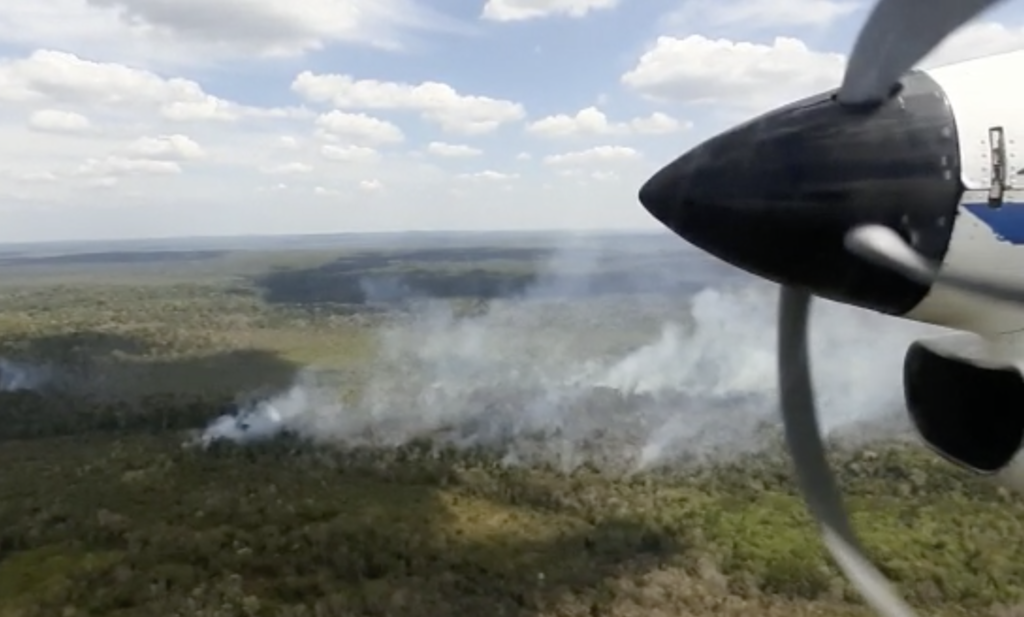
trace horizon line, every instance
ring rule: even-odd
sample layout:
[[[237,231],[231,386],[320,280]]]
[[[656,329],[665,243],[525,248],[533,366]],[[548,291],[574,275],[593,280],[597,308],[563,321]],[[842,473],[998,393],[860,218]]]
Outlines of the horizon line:
[[[669,230],[647,227],[628,228],[588,228],[584,229],[564,228],[483,229],[430,229],[346,231],[300,233],[259,233],[176,235],[168,236],[137,236],[110,238],[71,238],[35,240],[0,241],[0,247],[79,243],[84,244],[137,242],[158,242],[200,240],[243,240],[293,238],[326,238],[334,236],[436,235],[493,235],[497,234],[516,235],[538,234],[579,235],[650,234],[664,233]]]

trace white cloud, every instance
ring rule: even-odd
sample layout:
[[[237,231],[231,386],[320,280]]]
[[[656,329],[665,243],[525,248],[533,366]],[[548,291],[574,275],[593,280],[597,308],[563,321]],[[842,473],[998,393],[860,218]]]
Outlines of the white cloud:
[[[321,186],[314,186],[313,193],[319,196],[332,196],[340,196],[343,194],[340,190],[332,188]]]
[[[19,181],[35,183],[59,181],[59,177],[54,173],[49,171],[26,172],[14,170],[0,169],[0,176]]]
[[[505,173],[492,170],[486,170],[478,172],[461,174],[458,177],[463,179],[474,180],[495,181],[494,182],[517,179],[520,175],[516,174]]]
[[[385,190],[385,184],[377,179],[365,179],[358,182],[351,186],[340,188],[331,187],[320,185],[313,187],[312,191],[315,195],[323,197],[330,197],[342,199],[352,197],[356,192],[355,188],[360,192],[367,194],[379,193]]]
[[[316,120],[316,125],[319,129],[318,134],[323,138],[333,141],[350,141],[371,146],[399,143],[403,141],[405,137],[401,129],[393,123],[361,113],[347,113],[338,110],[334,110],[319,116]]]
[[[840,54],[814,51],[797,38],[778,37],[769,45],[720,39],[710,39],[697,34],[685,38],[659,37],[654,46],[641,56],[636,66],[622,76],[621,80],[625,85],[650,97],[688,103],[730,106],[751,111],[770,108],[800,97],[838,86],[845,64],[845,57]]]
[[[89,158],[75,170],[75,175],[115,178],[119,176],[138,175],[171,175],[183,173],[178,162],[125,157],[112,155],[104,158]]]
[[[126,151],[133,156],[151,159],[180,160],[179,161],[200,159],[206,156],[205,150],[195,141],[186,135],[177,134],[152,137],[142,137],[134,141],[127,146]]]
[[[245,117],[284,117],[301,112],[283,109],[265,109],[240,105],[206,93],[197,82],[181,78],[166,79],[155,73],[115,63],[96,62],[62,51],[36,50],[28,58],[0,60],[0,101],[17,102],[46,102],[81,106],[109,112],[115,110],[143,112],[156,111],[166,119],[178,121],[209,120],[230,121]]]
[[[589,107],[579,111],[573,116],[562,114],[546,117],[527,125],[527,132],[546,137],[565,137],[585,134],[596,135],[605,135],[623,132],[627,125],[612,125],[605,114],[595,107]]]
[[[342,146],[331,144],[327,144],[322,146],[320,151],[323,157],[331,161],[346,162],[375,162],[380,160],[381,156],[376,150],[367,147],[350,145]]]
[[[285,191],[289,190],[291,187],[287,183],[281,182],[276,184],[268,185],[263,185],[256,187],[256,191],[263,193],[269,193]]]
[[[435,141],[429,143],[427,147],[428,152],[437,156],[446,157],[475,157],[484,154],[481,149],[462,144],[453,144]]]
[[[545,163],[555,166],[572,166],[631,160],[639,158],[641,153],[631,147],[603,145],[583,150],[548,156],[544,158]]]
[[[88,118],[82,114],[74,112],[51,109],[40,109],[31,114],[28,121],[29,126],[35,131],[58,133],[83,133],[88,131],[92,128],[92,124]]]
[[[581,18],[593,11],[613,9],[619,5],[619,0],[488,0],[484,6],[481,15],[483,19],[502,22],[521,21],[560,15],[575,18]]]
[[[641,134],[656,135],[672,133],[682,130],[692,128],[692,122],[687,121],[683,123],[661,112],[654,112],[650,116],[635,118],[630,122],[632,129],[636,132]]]
[[[107,59],[129,59],[135,63],[181,66],[237,58],[298,56],[338,42],[351,42],[382,47],[399,47],[404,41],[403,33],[410,29],[466,30],[450,18],[445,18],[414,0],[211,0],[47,0],[43,2],[10,2],[0,17],[0,40],[24,46],[84,49]]]
[[[102,176],[91,179],[87,183],[88,187],[107,189],[115,187],[119,183],[119,179],[117,177],[109,176]]]
[[[638,117],[628,122],[611,123],[605,113],[592,106],[581,110],[573,116],[562,114],[545,117],[528,125],[526,131],[539,136],[553,138],[589,135],[597,136],[610,135],[621,135],[633,133],[660,134],[673,132],[683,128],[678,121],[663,113],[657,112],[647,117]]]
[[[602,182],[610,182],[620,180],[622,176],[614,171],[606,170],[589,170],[575,168],[577,169],[562,169],[558,170],[557,174],[563,177],[576,179],[585,185],[594,180]]]
[[[265,174],[276,175],[309,174],[315,170],[310,164],[301,162],[291,162],[275,165],[261,167],[260,171]]]
[[[316,74],[303,70],[292,83],[292,90],[312,102],[329,103],[340,109],[402,110],[418,112],[427,120],[450,132],[471,135],[492,132],[502,125],[520,120],[526,115],[523,106],[517,102],[476,95],[463,95],[447,84],[431,81],[421,83],[417,85],[368,79],[357,80],[350,76],[337,74]]]

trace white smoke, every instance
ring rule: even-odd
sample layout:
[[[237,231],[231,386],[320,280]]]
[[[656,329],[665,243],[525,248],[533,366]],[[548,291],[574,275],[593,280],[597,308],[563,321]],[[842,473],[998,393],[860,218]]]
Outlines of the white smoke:
[[[204,445],[221,438],[238,442],[263,439],[287,431],[316,441],[349,445],[397,446],[420,438],[459,448],[482,447],[497,451],[510,463],[543,461],[569,468],[588,462],[622,465],[635,469],[679,460],[749,452],[763,445],[764,428],[778,423],[775,361],[777,288],[757,282],[711,284],[689,298],[624,295],[566,301],[551,292],[558,284],[559,269],[554,267],[524,299],[495,301],[482,316],[458,318],[445,303],[432,302],[380,331],[380,354],[362,376],[333,376],[312,370],[302,372],[291,389],[277,397],[216,420],[199,438]],[[812,358],[824,432],[856,434],[880,423],[888,430],[902,418],[902,363],[906,348],[915,339],[935,333],[936,329],[829,302],[817,302],[813,313]],[[344,406],[338,394],[348,380],[362,383],[359,401]]]
[[[51,380],[52,376],[48,369],[41,367],[0,357],[0,392],[12,392],[37,390]]]

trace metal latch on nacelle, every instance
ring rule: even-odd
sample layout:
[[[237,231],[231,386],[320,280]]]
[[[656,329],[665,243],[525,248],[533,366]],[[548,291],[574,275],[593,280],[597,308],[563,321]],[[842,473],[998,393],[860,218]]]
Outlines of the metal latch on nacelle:
[[[990,164],[990,186],[988,196],[988,203],[990,207],[997,208],[1002,207],[1005,191],[1009,188],[1007,174],[1007,156],[1005,142],[1005,134],[1002,126],[989,128]]]

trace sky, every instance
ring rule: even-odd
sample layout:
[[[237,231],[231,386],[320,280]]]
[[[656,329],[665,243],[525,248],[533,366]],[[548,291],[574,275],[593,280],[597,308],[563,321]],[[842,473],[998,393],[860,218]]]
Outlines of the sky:
[[[870,3],[857,0],[346,0],[38,0],[11,3],[0,12],[0,242],[224,235],[424,230],[551,229],[658,229],[635,197],[642,181],[676,156],[722,129],[793,99],[836,87]],[[930,66],[1024,47],[1024,3],[1005,3],[964,27],[921,63]]]

